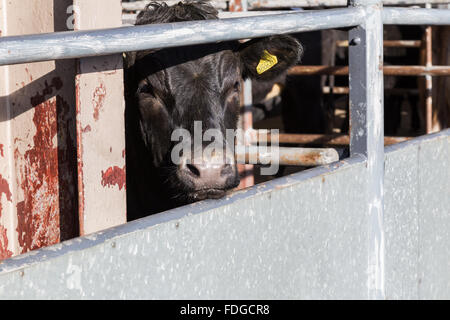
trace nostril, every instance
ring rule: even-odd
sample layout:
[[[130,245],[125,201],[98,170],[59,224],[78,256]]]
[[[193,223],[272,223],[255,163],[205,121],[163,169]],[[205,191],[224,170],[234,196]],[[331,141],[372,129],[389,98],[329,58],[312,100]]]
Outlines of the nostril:
[[[190,172],[196,176],[200,177],[200,172],[197,167],[191,164],[186,164],[186,166]]]
[[[228,176],[232,174],[233,173],[233,169],[231,165],[229,164],[225,164],[222,169],[220,173],[221,176]]]

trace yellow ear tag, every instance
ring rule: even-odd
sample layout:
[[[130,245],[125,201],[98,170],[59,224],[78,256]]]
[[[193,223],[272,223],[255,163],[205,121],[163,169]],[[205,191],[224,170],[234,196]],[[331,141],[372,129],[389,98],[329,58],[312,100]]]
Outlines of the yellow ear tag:
[[[263,54],[256,68],[258,74],[261,74],[273,67],[274,65],[278,63],[278,60],[276,56],[271,54],[266,50],[265,51],[264,49]]]

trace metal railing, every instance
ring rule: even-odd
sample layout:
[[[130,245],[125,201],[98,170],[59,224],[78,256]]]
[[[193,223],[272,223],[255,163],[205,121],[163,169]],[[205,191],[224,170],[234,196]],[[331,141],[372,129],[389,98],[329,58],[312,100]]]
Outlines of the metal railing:
[[[208,21],[197,21],[96,30],[8,37],[0,38],[0,65],[4,65],[60,59],[78,58],[149,49],[162,48],[273,35],[345,27],[351,27],[349,34],[349,50],[350,128],[350,157],[365,157],[368,178],[366,213],[369,217],[368,234],[368,282],[369,298],[384,298],[384,237],[383,214],[384,161],[383,92],[383,24],[423,25],[450,25],[450,10],[431,9],[383,8],[380,0],[353,0],[348,8],[322,10]]]
[[[274,1],[270,0],[247,0],[247,10],[278,8],[305,7],[346,7],[348,0],[278,0]],[[382,0],[383,5],[418,5],[427,3],[438,4],[446,4],[450,2],[447,0]],[[124,11],[130,12],[131,11],[136,11],[143,10],[147,4],[151,2],[151,0],[145,0],[143,1],[139,1],[124,3],[123,4]],[[210,0],[211,4],[217,9],[224,10],[229,7],[226,0]],[[165,0],[156,2],[164,2],[170,5],[179,2],[178,0]]]
[[[4,65],[48,60],[86,57],[133,51],[200,44],[210,42],[234,40],[306,31],[311,31],[329,28],[355,26],[363,22],[363,11],[359,8],[350,8],[348,9],[335,9],[285,14],[215,20],[181,22],[165,24],[147,25],[85,31],[76,31],[34,35],[5,37],[0,40],[0,65]]]
[[[10,36],[0,38],[0,65],[5,65],[61,59],[79,58],[105,55],[124,52],[198,44],[202,43],[268,36],[278,34],[286,34],[336,28],[350,27],[361,25],[364,21],[364,11],[359,7],[348,7],[350,8],[316,10],[279,14],[218,20],[195,21],[153,25],[134,26],[119,28],[102,29],[85,31],[73,31],[21,36]],[[396,8],[384,8],[382,18],[384,24],[422,25],[441,25],[449,23],[450,11],[439,9],[424,9]]]

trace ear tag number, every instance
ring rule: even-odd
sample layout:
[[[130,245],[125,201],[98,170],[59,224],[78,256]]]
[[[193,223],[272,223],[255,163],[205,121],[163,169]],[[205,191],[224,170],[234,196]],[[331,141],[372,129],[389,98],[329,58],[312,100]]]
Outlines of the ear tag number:
[[[278,60],[276,56],[271,54],[266,50],[265,49],[256,69],[258,74],[261,74],[273,67],[274,65],[278,63]]]

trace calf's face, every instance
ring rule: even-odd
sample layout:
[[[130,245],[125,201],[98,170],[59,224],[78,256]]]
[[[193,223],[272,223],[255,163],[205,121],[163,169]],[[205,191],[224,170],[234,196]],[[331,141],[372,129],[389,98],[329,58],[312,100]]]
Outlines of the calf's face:
[[[299,60],[302,52],[301,45],[291,36],[275,36],[259,39],[254,39],[245,43],[229,42],[163,49],[151,52],[138,52],[133,58],[133,69],[136,89],[135,96],[139,113],[139,124],[141,137],[152,156],[152,166],[159,169],[164,178],[167,190],[171,190],[172,196],[186,202],[190,202],[207,198],[217,198],[223,196],[226,191],[237,186],[239,181],[234,155],[230,151],[230,141],[226,142],[227,129],[236,129],[239,114],[241,82],[242,78],[255,78],[268,81],[280,75]],[[194,144],[196,133],[202,135],[212,129],[222,134],[213,136],[224,147],[211,153],[203,152],[211,142],[202,140],[200,144]],[[189,146],[192,152],[177,152],[178,162],[174,161],[174,149],[181,141],[173,139],[173,134],[178,128],[190,134]]]

